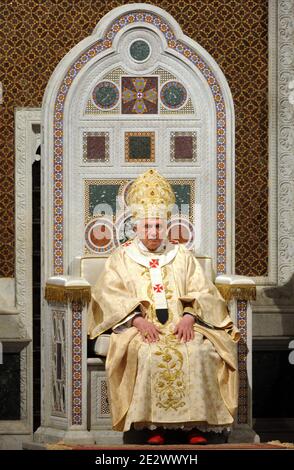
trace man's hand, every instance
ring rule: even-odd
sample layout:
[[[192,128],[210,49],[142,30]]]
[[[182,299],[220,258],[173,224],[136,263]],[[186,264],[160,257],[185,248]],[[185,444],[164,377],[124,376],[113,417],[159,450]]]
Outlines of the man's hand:
[[[189,314],[187,314],[183,316],[183,317],[179,322],[174,331],[174,334],[177,335],[178,340],[184,342],[188,342],[194,338],[194,331],[193,327],[195,322],[195,320],[193,316]]]
[[[158,328],[152,323],[147,320],[141,316],[135,316],[132,322],[132,325],[136,327],[141,334],[143,338],[144,342],[150,343],[159,341],[159,337],[160,329]]]

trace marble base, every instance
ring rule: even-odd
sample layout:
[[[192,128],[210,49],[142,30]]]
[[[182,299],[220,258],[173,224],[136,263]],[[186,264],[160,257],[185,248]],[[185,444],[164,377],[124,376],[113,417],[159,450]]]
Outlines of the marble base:
[[[22,450],[23,448],[23,443],[24,439],[29,439],[32,437],[29,435],[5,435],[1,434],[0,437],[0,451],[5,450]]]
[[[123,434],[122,432],[112,431],[106,431],[100,430],[102,431],[92,431],[92,435],[94,436],[95,442],[96,444],[101,445],[111,445],[109,446],[116,445],[120,445],[124,444],[123,439]]]
[[[33,441],[25,441],[22,446],[22,450],[47,450],[46,444],[37,443]]]
[[[228,443],[260,443],[260,438],[258,434],[248,425],[241,425],[234,427],[233,431],[230,434],[228,438]]]
[[[95,439],[93,433],[85,430],[68,431],[47,427],[40,427],[34,434],[34,442],[39,443],[54,443],[62,441],[65,444],[79,444],[83,445],[90,444],[95,444]]]

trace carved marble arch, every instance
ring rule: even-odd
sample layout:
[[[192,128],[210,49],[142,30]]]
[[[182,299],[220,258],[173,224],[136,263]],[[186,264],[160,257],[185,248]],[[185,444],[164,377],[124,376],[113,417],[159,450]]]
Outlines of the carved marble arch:
[[[215,61],[199,44],[184,35],[176,21],[164,10],[148,4],[131,4],[114,9],[99,22],[92,35],[82,41],[66,55],[56,68],[47,86],[42,108],[43,118],[43,198],[46,209],[44,213],[44,282],[51,275],[67,274],[75,257],[87,253],[106,254],[119,240],[120,213],[114,220],[106,213],[103,227],[110,232],[115,224],[116,236],[113,246],[97,244],[95,240],[102,213],[96,208],[109,197],[114,211],[114,195],[122,194],[129,181],[149,167],[156,168],[174,184],[180,201],[185,204],[188,194],[190,207],[180,222],[192,233],[197,252],[212,256],[217,273],[234,272],[234,232],[233,222],[234,200],[234,113],[232,97],[226,79]]]

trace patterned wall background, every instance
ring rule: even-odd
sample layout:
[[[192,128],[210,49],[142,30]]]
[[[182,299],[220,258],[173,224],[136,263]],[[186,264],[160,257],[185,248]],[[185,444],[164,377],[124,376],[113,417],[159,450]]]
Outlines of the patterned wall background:
[[[185,33],[203,46],[220,65],[229,83],[235,104],[236,124],[236,263],[238,273],[255,276],[266,275],[268,256],[268,210],[267,199],[268,195],[267,110],[267,0],[164,0],[156,0],[149,3],[159,6],[168,11],[179,23]],[[86,0],[0,0],[0,77],[4,90],[4,102],[0,109],[0,276],[14,276],[14,107],[40,107],[47,82],[56,65],[71,48],[91,33],[97,23],[107,12],[116,7],[130,2],[111,0],[107,2]]]

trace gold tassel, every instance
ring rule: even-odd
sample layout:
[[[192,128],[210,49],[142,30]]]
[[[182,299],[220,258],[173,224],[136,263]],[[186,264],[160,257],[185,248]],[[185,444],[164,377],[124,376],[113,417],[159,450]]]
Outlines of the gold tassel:
[[[45,288],[45,298],[49,303],[52,302],[62,303],[75,302],[89,303],[91,299],[91,286],[79,287],[81,286],[75,287],[72,286],[68,287],[52,285],[47,284]]]
[[[256,300],[256,286],[248,285],[240,285],[216,284],[216,286],[224,299],[227,302],[233,299],[238,300],[250,301],[251,300]]]

